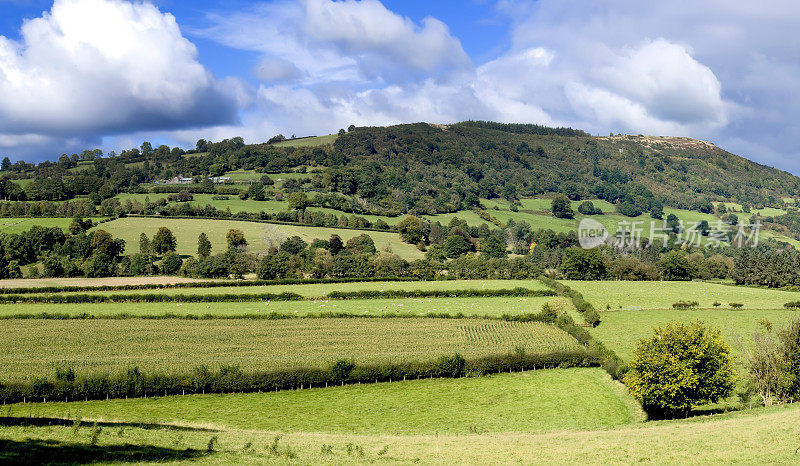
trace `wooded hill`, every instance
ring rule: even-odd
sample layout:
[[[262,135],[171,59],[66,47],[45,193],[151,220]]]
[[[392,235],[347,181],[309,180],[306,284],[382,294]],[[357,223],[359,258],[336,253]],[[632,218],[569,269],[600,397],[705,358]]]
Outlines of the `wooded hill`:
[[[341,132],[332,144],[293,146],[266,143],[245,145],[240,137],[213,143],[201,139],[192,152],[164,146],[153,149],[148,142],[138,148],[101,157],[96,150],[59,158],[57,162],[3,164],[0,197],[21,200],[63,200],[87,194],[96,204],[121,192],[150,192],[154,182],[179,175],[196,178],[187,189],[193,192],[214,192],[215,186],[206,178],[239,169],[268,173],[300,171],[308,174],[308,179],[289,187],[293,189],[329,193],[326,207],[339,208],[346,203],[349,211],[387,215],[444,213],[474,208],[481,198],[517,198],[560,192],[573,199],[598,198],[620,205],[620,212],[635,216],[661,204],[684,209],[709,210],[710,201],[727,201],[755,207],[783,207],[783,198],[800,198],[800,177],[735,156],[707,142],[683,138],[635,136],[594,137],[578,130],[534,125],[464,122],[446,126],[421,123],[382,127],[361,127]],[[29,180],[25,186],[9,181],[13,178]]]

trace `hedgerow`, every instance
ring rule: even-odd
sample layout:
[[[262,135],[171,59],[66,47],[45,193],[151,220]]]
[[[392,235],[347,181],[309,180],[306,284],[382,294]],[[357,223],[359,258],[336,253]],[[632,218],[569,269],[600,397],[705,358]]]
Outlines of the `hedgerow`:
[[[684,310],[691,309],[695,309],[699,307],[699,303],[696,301],[687,301],[683,300],[685,301],[679,301],[675,303],[672,304],[673,309]]]
[[[513,289],[482,290],[474,289],[452,290],[414,290],[410,291],[402,290],[392,290],[386,291],[366,290],[347,292],[341,292],[335,291],[327,294],[326,297],[330,299],[372,299],[425,298],[450,298],[473,297],[541,297],[556,296],[555,292],[551,290],[537,290],[518,287]]]
[[[0,304],[16,303],[58,304],[73,303],[101,303],[142,302],[146,303],[173,302],[189,303],[194,302],[240,302],[263,301],[294,301],[319,299],[311,297],[305,297],[293,292],[263,293],[189,294],[113,294],[107,295],[83,294],[0,295]],[[535,290],[518,287],[514,289],[482,290],[402,290],[335,292],[329,293],[325,298],[338,300],[357,299],[386,299],[460,297],[543,297],[556,295],[552,290]]]
[[[236,393],[270,391],[360,383],[384,382],[420,378],[450,378],[546,368],[586,367],[600,365],[600,358],[588,350],[539,354],[527,354],[520,351],[468,360],[458,355],[446,355],[431,361],[398,363],[366,364],[361,365],[346,361],[337,361],[327,369],[299,368],[289,370],[244,372],[238,366],[224,366],[216,370],[201,366],[187,373],[145,373],[136,366],[122,373],[106,374],[78,375],[71,369],[59,370],[54,378],[42,377],[29,382],[0,383],[0,399],[5,403],[29,401],[60,401],[155,396],[200,393]]]
[[[594,327],[600,324],[601,320],[600,316],[592,304],[585,300],[582,294],[566,285],[548,277],[544,276],[540,276],[538,280],[550,288],[555,290],[557,294],[569,298],[574,306],[582,315],[587,323]]]

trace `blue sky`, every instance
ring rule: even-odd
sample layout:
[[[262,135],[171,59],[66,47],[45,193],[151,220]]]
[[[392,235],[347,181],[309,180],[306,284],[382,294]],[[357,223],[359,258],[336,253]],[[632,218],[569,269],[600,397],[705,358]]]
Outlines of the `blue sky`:
[[[426,2],[403,0],[156,1],[141,3],[122,0],[0,0],[0,155],[37,161],[92,147],[115,151],[147,141],[190,147],[198,138],[217,139],[242,135],[248,142],[260,142],[278,133],[304,135],[329,133],[350,125],[382,125],[418,121],[445,123],[471,119],[577,126],[594,134],[623,133],[686,136],[709,140],[730,151],[765,164],[800,174],[800,151],[793,139],[800,129],[800,40],[794,30],[800,22],[800,5],[787,1],[735,2],[674,0],[656,3],[627,0],[478,0]]]

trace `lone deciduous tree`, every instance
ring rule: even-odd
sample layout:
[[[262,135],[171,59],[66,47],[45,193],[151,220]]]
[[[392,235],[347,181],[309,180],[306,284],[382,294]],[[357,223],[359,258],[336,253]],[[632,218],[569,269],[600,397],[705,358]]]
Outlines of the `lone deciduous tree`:
[[[212,246],[206,234],[203,231],[198,237],[198,247],[197,252],[199,257],[203,258],[207,257],[211,254]]]
[[[173,234],[169,228],[161,226],[157,231],[153,238],[151,245],[154,252],[160,255],[171,251],[175,251],[176,249],[177,242]]]
[[[657,329],[651,338],[639,340],[630,368],[623,380],[630,391],[650,414],[661,417],[674,417],[678,415],[687,415],[692,408],[702,404],[718,402],[731,394],[735,386],[736,379],[730,347],[721,337],[719,329],[706,327],[700,320],[687,325],[681,322],[673,322]]]

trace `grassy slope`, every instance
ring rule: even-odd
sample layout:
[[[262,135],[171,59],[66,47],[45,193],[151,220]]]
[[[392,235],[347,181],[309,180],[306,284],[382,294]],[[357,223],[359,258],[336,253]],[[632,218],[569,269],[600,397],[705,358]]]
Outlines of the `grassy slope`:
[[[331,134],[328,135],[304,138],[279,142],[274,145],[278,147],[315,147],[333,143],[338,138],[338,134]]]
[[[709,464],[730,463],[759,464],[793,464],[797,462],[796,449],[800,443],[800,406],[793,405],[677,421],[663,421],[584,431],[562,431],[543,433],[512,433],[405,435],[366,435],[307,433],[283,434],[278,444],[278,456],[270,455],[268,448],[277,433],[249,430],[212,431],[165,429],[148,430],[122,425],[104,427],[96,447],[90,447],[91,427],[7,427],[0,430],[0,438],[16,439],[16,449],[5,448],[3,454],[10,458],[30,461],[30,452],[37,451],[50,454],[49,458],[63,460],[65,453],[83,448],[88,458],[98,458],[101,454],[116,455],[111,458],[125,459],[131,444],[153,446],[144,453],[158,455],[166,461],[175,460],[188,447],[201,451],[196,458],[185,464],[297,463],[310,464],[362,464],[368,462],[388,462],[436,464],[589,464],[608,463]],[[33,450],[41,444],[25,444],[25,439],[51,440],[59,449]],[[213,435],[218,439],[215,454],[205,455],[206,445]],[[323,444],[331,446],[330,453],[320,451]],[[286,457],[289,450],[297,457],[291,460]],[[354,450],[359,447],[364,455]]]
[[[145,371],[188,371],[198,366],[238,365],[244,370],[266,370],[305,367],[326,367],[338,359],[351,359],[359,363],[425,361],[444,355],[458,353],[468,358],[509,353],[519,346],[525,347],[530,354],[580,348],[576,340],[558,328],[542,324],[478,320],[422,319],[351,319],[230,320],[224,319],[202,321],[184,320],[6,320],[0,328],[0,380],[14,380],[53,375],[57,368],[72,367],[78,373],[120,371],[136,366]]]
[[[46,227],[59,227],[66,231],[73,220],[70,218],[53,218],[49,217],[43,218],[26,218],[0,217],[0,233],[12,234],[13,233],[20,233],[26,231],[35,225],[40,225]]]
[[[197,237],[201,232],[205,232],[212,244],[213,252],[222,252],[226,247],[225,235],[230,228],[240,228],[244,233],[251,251],[266,251],[269,247],[268,239],[278,242],[285,237],[297,235],[309,242],[316,238],[328,239],[332,233],[340,235],[344,241],[366,232],[372,237],[377,249],[382,250],[388,245],[392,248],[393,252],[409,260],[420,258],[424,255],[415,246],[402,242],[396,233],[288,225],[282,225],[230,220],[139,218],[127,217],[103,224],[99,227],[126,241],[126,253],[138,252],[139,234],[146,233],[151,239],[159,227],[166,226],[172,230],[178,242],[178,253],[183,254],[195,255],[197,248]]]
[[[28,404],[24,410],[38,416],[154,422],[176,422],[218,426],[226,428],[251,429],[290,432],[325,432],[329,433],[410,435],[443,433],[468,434],[473,430],[481,432],[543,432],[570,429],[591,429],[615,426],[632,422],[640,418],[631,401],[621,394],[618,386],[601,369],[552,369],[474,378],[417,380],[258,394],[211,395],[162,397],[145,400],[120,400],[68,403]]]
[[[114,315],[124,313],[137,316],[147,316],[168,314],[201,316],[208,315],[229,317],[233,316],[274,312],[296,316],[305,316],[317,314],[321,312],[331,312],[378,316],[387,315],[421,316],[431,312],[455,314],[460,312],[468,316],[493,316],[498,317],[504,314],[515,315],[539,312],[545,302],[555,303],[564,308],[573,309],[564,298],[495,297],[491,298],[449,298],[345,300],[244,302],[196,303],[105,303],[83,304],[0,304],[0,316],[24,314],[56,313],[74,315],[88,314],[94,316]]]

